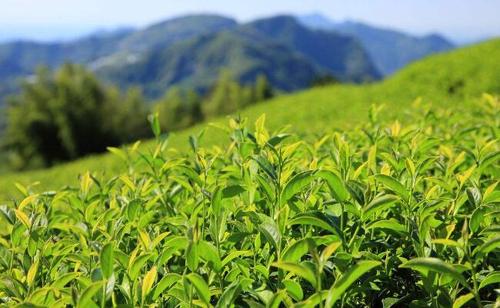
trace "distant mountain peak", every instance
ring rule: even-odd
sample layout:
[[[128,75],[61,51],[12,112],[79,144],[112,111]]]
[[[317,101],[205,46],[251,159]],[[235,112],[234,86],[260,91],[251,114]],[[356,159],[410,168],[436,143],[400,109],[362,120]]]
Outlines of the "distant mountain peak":
[[[409,63],[431,54],[446,51],[454,48],[454,45],[442,35],[435,33],[423,36],[416,36],[405,33],[401,31],[372,25],[357,21],[348,20],[341,22],[335,22],[322,15],[312,14],[314,15],[297,16],[302,24],[313,29],[320,29],[334,31],[355,37],[360,41],[368,52],[375,63],[379,71],[385,75],[391,74],[405,66]]]
[[[304,15],[298,16],[298,20],[302,23],[311,27],[316,28],[325,28],[330,26],[336,22],[321,13],[317,12],[313,12],[313,13],[306,14]]]

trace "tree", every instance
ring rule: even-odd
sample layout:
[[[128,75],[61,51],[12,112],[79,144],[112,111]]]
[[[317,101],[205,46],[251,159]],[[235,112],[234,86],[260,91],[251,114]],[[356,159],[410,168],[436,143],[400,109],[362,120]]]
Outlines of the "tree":
[[[115,146],[138,137],[142,137],[147,126],[142,95],[136,90],[132,90],[123,97],[118,90],[103,85],[89,72],[79,65],[66,64],[54,74],[44,68],[39,69],[34,79],[30,81],[25,81],[20,94],[11,98],[7,111],[7,127],[5,135],[5,147],[9,152],[15,168],[41,167],[93,153],[104,151],[107,146]]]
[[[273,91],[271,86],[266,76],[262,74],[260,74],[257,78],[255,84],[255,102],[259,102],[264,101],[273,97]]]
[[[226,70],[222,70],[217,81],[207,99],[202,105],[202,109],[204,117],[211,117],[222,114],[228,114],[239,109],[241,102],[241,88],[238,83],[233,80],[230,72]]]
[[[338,84],[339,82],[339,80],[332,75],[330,74],[323,74],[325,75],[320,75],[315,78],[311,83],[311,86],[314,87],[320,87],[329,85]]]
[[[200,109],[200,99],[196,92],[192,90],[187,91],[177,87],[171,87],[166,93],[164,97],[155,104],[154,110],[159,113],[160,124],[162,128],[168,131],[175,130],[187,127],[194,123],[202,120]]]

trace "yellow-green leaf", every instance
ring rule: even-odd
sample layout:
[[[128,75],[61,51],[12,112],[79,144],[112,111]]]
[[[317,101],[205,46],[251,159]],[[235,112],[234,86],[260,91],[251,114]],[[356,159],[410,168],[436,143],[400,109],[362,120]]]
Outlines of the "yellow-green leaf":
[[[156,266],[153,266],[149,272],[145,275],[142,286],[142,296],[145,297],[148,295],[156,279],[157,275],[157,270]]]

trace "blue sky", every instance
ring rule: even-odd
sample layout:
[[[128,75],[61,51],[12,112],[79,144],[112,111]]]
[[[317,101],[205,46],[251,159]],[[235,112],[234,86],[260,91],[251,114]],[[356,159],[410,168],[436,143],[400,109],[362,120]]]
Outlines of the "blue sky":
[[[0,41],[17,37],[43,39],[41,40],[67,38],[98,29],[130,25],[140,27],[162,19],[189,13],[210,12],[233,16],[242,21],[280,13],[305,14],[314,12],[323,14],[335,20],[351,19],[403,30],[417,34],[440,32],[456,40],[472,40],[492,36],[500,36],[500,0],[318,0],[255,0],[249,1],[227,0],[76,0],[0,0]]]

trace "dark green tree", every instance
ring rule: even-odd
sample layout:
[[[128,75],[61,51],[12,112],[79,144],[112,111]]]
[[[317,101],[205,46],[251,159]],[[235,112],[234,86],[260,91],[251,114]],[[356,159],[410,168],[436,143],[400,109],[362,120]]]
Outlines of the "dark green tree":
[[[20,94],[11,98],[7,113],[7,126],[4,146],[9,151],[14,167],[19,169],[23,168],[48,166],[61,161],[69,160],[92,153],[104,151],[107,146],[114,146],[144,136],[147,125],[142,97],[135,89],[123,96],[116,89],[104,86],[92,74],[79,65],[66,64],[54,74],[43,68],[39,69],[35,77],[24,83]]]
[[[237,110],[242,106],[242,93],[240,85],[232,79],[230,72],[226,70],[222,70],[216,83],[207,98],[202,105],[202,109],[204,117],[212,117],[223,114],[228,114]]]
[[[262,74],[260,74],[257,78],[255,82],[254,98],[255,102],[259,102],[264,101],[273,97],[273,91],[271,85],[268,80],[266,76]]]
[[[200,109],[200,98],[196,92],[192,90],[184,90],[178,87],[171,87],[166,93],[164,97],[157,102],[154,107],[154,110],[159,113],[160,124],[163,129],[168,131],[175,130],[187,127],[197,122],[202,120],[202,117]]]

